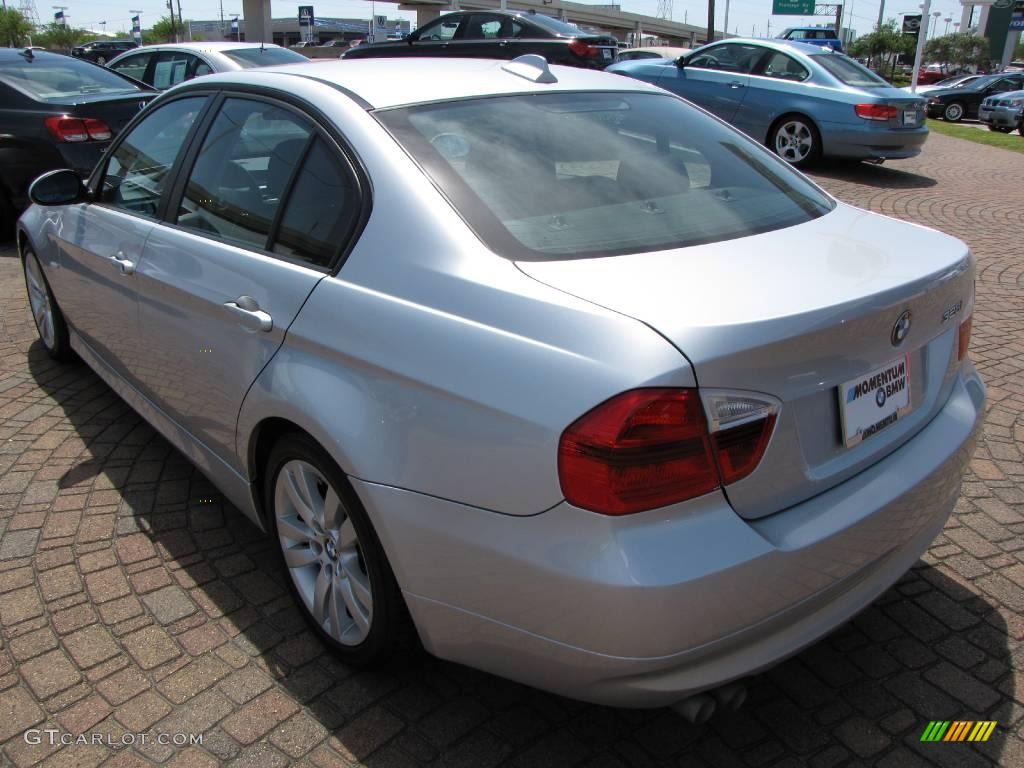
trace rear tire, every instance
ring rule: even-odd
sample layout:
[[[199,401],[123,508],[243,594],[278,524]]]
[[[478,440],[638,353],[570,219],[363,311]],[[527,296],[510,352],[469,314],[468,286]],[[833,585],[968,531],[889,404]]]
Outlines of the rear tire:
[[[990,124],[989,123],[988,127],[990,131],[994,132],[1005,133],[1007,134],[1012,132],[1013,128],[1004,126],[998,126]]]
[[[799,168],[806,168],[816,163],[822,156],[822,141],[819,131],[809,118],[796,114],[789,114],[782,117],[775,123],[769,133],[768,147],[789,164]]]
[[[960,102],[953,102],[945,106],[943,114],[944,119],[949,122],[958,122],[962,120],[965,114],[965,106]]]
[[[393,659],[407,659],[418,649],[418,639],[403,598],[380,542],[365,510],[340,469],[322,447],[305,434],[295,433],[282,437],[271,450],[264,477],[264,502],[272,532],[281,548],[287,580],[302,612],[318,636],[347,663],[356,666],[378,665]]]
[[[102,66],[106,65],[107,61],[106,57],[105,57],[101,55],[96,58],[96,63]]]
[[[24,250],[23,266],[30,307],[40,340],[50,357],[61,362],[68,362],[74,356],[70,347],[67,325],[45,277],[40,262],[32,250],[26,246]]]

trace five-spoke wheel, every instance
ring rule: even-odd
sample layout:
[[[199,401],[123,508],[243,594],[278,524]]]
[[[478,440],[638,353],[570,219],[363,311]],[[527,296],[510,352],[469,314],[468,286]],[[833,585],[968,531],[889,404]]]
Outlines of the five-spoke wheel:
[[[817,160],[821,152],[821,141],[816,128],[809,120],[800,116],[788,116],[779,121],[775,127],[770,138],[769,145],[781,158],[792,165],[799,167],[806,166]]]

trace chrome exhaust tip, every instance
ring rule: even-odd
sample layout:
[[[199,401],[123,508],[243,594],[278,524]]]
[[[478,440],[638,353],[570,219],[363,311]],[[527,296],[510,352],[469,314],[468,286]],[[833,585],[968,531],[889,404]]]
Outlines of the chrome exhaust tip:
[[[702,724],[707,722],[713,715],[717,707],[715,699],[705,693],[698,693],[672,705],[672,709],[689,722],[695,724]]]

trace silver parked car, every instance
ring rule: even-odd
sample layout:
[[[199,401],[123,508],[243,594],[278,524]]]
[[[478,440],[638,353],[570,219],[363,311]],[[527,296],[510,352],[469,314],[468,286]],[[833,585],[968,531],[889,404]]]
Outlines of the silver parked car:
[[[213,75],[163,94],[118,137],[86,185],[66,171],[39,178],[17,240],[42,345],[57,359],[75,351],[279,544],[292,587],[316,630],[350,663],[380,662],[417,639],[434,654],[578,699],[640,707],[709,701],[691,696],[776,663],[849,619],[894,583],[924,552],[950,515],[981,417],[986,391],[967,355],[974,299],[972,255],[956,238],[842,205],[754,141],[675,96],[642,82],[525,57],[508,62],[454,59],[344,61]]]
[[[799,168],[813,163],[823,156],[877,161],[918,156],[927,137],[924,99],[893,86],[854,60],[826,47],[795,42],[754,39],[730,39],[703,46],[676,60],[636,60],[612,64],[607,71],[651,82],[690,100],[747,133]]]
[[[301,63],[308,63],[309,59],[298,52],[272,44],[236,42],[204,42],[200,43],[175,43],[152,45],[136,48],[113,59],[107,66],[124,74],[161,90],[165,90],[186,80],[213,73],[267,66]]]

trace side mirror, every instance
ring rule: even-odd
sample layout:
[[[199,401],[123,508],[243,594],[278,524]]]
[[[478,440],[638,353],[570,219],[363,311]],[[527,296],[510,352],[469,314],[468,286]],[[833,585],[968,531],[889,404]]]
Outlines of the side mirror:
[[[679,57],[676,61],[677,67],[681,69],[686,67],[686,63],[685,58],[685,54]]]
[[[419,39],[419,30],[416,31],[404,36],[404,41],[411,45]]]
[[[61,169],[46,173],[38,177],[29,187],[29,198],[33,203],[44,206],[52,206],[67,205],[82,202],[88,199],[88,192],[84,183],[77,173],[68,169]]]

